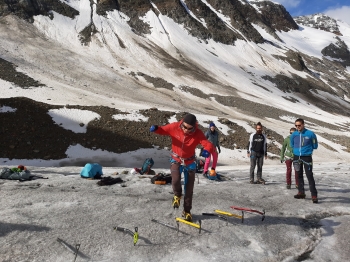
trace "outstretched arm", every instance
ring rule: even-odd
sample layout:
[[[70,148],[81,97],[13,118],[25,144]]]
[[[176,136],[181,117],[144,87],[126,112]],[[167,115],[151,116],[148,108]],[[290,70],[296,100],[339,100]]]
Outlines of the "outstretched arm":
[[[153,132],[160,135],[169,135],[171,134],[171,130],[172,130],[179,124],[176,122],[174,123],[169,124],[162,126],[157,126],[157,127]]]

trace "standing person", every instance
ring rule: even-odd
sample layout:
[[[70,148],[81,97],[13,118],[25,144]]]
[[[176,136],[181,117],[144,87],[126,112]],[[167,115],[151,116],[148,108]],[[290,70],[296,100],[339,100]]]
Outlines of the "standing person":
[[[208,170],[211,160],[211,156],[213,159],[213,161],[211,169],[214,170],[216,169],[218,158],[218,153],[221,153],[221,151],[219,143],[219,134],[214,123],[215,122],[210,122],[209,126],[209,130],[206,131],[205,135],[208,140],[213,144],[214,148],[217,148],[218,151],[214,150],[214,152],[210,155],[206,159],[204,167],[203,174],[206,177],[208,177]]]
[[[253,184],[257,183],[261,184],[265,184],[265,180],[262,177],[262,168],[264,160],[264,158],[267,159],[267,141],[266,137],[262,132],[262,125],[259,121],[256,125],[256,133],[252,133],[250,136],[247,148],[247,156],[250,157],[250,183]],[[258,181],[254,182],[254,173],[255,167],[257,164],[257,180]]]
[[[195,149],[198,144],[201,144],[204,148],[202,155],[203,157],[207,157],[216,150],[214,147],[206,138],[203,132],[198,127],[196,117],[192,114],[188,114],[180,121],[162,126],[152,125],[150,131],[160,135],[167,135],[171,137],[172,141],[172,149],[170,161],[170,167],[172,179],[172,184],[174,195],[172,205],[175,208],[179,208],[182,194],[181,177],[181,173],[184,172],[184,203],[183,217],[188,221],[192,221],[191,208],[192,210],[192,200],[195,177],[196,167]]]
[[[292,164],[294,155],[293,153],[293,149],[290,144],[290,137],[293,132],[296,131],[296,128],[291,128],[290,131],[290,135],[288,136],[284,139],[281,151],[280,157],[281,163],[285,162],[286,166],[286,179],[287,189],[291,189],[291,184]],[[295,183],[297,189],[298,187],[298,174],[294,169],[295,173]]]
[[[299,199],[304,199],[306,195],[305,194],[303,173],[303,169],[305,169],[305,173],[308,180],[313,203],[318,203],[317,191],[313,174],[312,169],[313,163],[312,156],[313,150],[318,148],[317,138],[314,132],[307,130],[304,126],[304,120],[300,118],[295,121],[295,126],[297,130],[291,134],[290,140],[290,144],[293,149],[294,159],[293,163],[294,167],[298,174],[298,194],[293,197]]]

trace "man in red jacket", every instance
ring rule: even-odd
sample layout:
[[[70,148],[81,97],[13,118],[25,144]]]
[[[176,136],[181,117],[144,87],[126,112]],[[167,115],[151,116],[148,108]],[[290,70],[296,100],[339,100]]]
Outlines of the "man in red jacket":
[[[195,150],[197,145],[201,144],[204,148],[202,155],[203,157],[207,157],[216,150],[213,145],[207,139],[202,131],[198,128],[198,124],[196,118],[193,114],[187,114],[181,121],[168,124],[164,126],[159,126],[155,125],[151,126],[150,131],[160,135],[166,135],[170,136],[172,140],[171,165],[170,169],[172,178],[172,184],[174,195],[172,205],[175,208],[179,208],[182,194],[181,177],[181,173],[184,172],[184,204],[183,217],[188,221],[192,221],[191,213],[193,190],[195,178],[196,166],[196,161]]]

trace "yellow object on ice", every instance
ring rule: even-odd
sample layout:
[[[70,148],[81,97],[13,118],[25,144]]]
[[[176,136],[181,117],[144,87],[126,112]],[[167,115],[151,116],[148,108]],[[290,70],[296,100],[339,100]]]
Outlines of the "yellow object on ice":
[[[238,218],[242,219],[243,217],[243,216],[235,214],[232,213],[219,210],[215,210],[215,212],[221,215],[224,215]]]
[[[199,229],[201,228],[201,225],[199,224],[195,224],[197,223],[190,222],[184,219],[180,218],[179,219],[177,216],[176,221],[192,226],[195,227]]]

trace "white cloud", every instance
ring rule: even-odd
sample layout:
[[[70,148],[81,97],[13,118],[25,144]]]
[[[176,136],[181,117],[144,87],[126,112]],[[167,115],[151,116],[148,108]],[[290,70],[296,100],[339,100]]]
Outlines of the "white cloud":
[[[350,11],[350,6],[342,6],[342,7],[331,9],[326,10],[324,13],[333,18],[343,20],[341,21],[348,23],[350,26],[350,15],[349,17]]]

